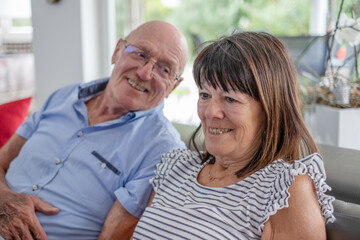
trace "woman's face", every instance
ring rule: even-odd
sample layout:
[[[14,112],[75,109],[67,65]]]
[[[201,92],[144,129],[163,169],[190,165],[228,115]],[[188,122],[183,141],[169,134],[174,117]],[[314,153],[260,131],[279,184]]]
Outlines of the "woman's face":
[[[250,157],[249,154],[253,154],[258,146],[260,133],[263,128],[263,111],[261,105],[258,101],[246,94],[236,91],[232,91],[226,92],[221,89],[215,89],[208,85],[203,85],[201,90],[199,88],[198,114],[201,120],[205,138],[205,143],[207,151],[216,157],[227,157],[234,160],[239,158]]]

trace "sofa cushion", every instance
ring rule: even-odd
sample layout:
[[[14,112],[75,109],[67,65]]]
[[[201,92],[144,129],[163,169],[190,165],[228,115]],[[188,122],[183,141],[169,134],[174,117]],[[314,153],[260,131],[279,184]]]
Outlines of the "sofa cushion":
[[[326,181],[332,189],[328,194],[333,195],[336,199],[357,204],[360,204],[360,175],[359,171],[360,167],[360,151],[358,150],[348,149],[337,147],[320,144],[319,146],[321,155],[323,156],[324,164],[326,172],[327,177]]]
[[[29,97],[24,99],[18,100],[0,105],[0,147],[2,147],[15,132],[22,122],[24,121],[28,114],[29,108],[31,101],[32,97]]]
[[[327,224],[327,239],[332,240],[360,240],[360,205],[339,200],[336,199],[333,203],[334,209],[334,214],[336,218],[336,222]]]

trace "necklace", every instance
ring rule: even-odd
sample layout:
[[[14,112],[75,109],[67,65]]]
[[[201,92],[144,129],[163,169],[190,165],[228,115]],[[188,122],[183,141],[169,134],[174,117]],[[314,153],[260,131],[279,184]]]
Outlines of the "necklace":
[[[93,111],[98,102],[99,98],[99,96],[97,96],[94,101],[94,102],[91,106],[91,108],[89,108],[88,113],[88,118],[89,126],[90,126],[94,125],[91,117],[91,114]]]
[[[220,180],[230,175],[232,173],[228,173],[222,176],[218,177],[211,175],[212,166],[211,169],[209,167],[208,175],[210,182],[214,181],[215,180]]]

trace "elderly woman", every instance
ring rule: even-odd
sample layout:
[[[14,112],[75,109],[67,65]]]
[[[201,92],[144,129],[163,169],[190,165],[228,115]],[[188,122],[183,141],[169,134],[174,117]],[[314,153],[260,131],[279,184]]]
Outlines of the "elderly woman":
[[[197,131],[202,127],[205,143],[205,152],[199,152],[195,140],[196,132],[191,139],[197,151],[179,149],[164,155],[161,164],[157,166],[156,176],[152,181],[155,194],[135,230],[134,239],[306,239],[326,239],[325,223],[334,221],[332,202],[333,198],[324,194],[329,188],[325,181],[325,173],[321,156],[317,153],[318,149],[303,121],[299,105],[296,71],[287,50],[278,39],[266,33],[244,32],[223,38],[204,48],[194,62],[194,78],[199,89],[198,114],[201,120],[201,125]]]

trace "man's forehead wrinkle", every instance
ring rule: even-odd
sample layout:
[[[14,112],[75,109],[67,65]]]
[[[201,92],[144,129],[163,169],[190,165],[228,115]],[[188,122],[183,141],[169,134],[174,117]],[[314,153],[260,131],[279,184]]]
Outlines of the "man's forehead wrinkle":
[[[152,21],[142,25],[133,31],[127,38],[129,42],[134,44],[139,43],[148,54],[156,58],[158,58],[157,54],[162,55],[161,57],[167,56],[166,59],[157,59],[158,61],[168,65],[178,73],[182,71],[186,63],[188,52],[188,48],[186,39],[179,29],[172,25],[165,22],[159,21]],[[152,48],[151,45],[154,45],[156,53],[152,52]],[[147,42],[148,39],[151,39],[151,41]],[[150,45],[150,47],[146,46]]]

